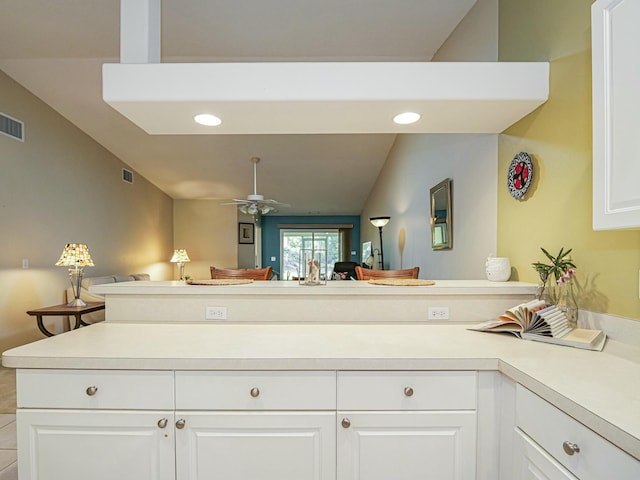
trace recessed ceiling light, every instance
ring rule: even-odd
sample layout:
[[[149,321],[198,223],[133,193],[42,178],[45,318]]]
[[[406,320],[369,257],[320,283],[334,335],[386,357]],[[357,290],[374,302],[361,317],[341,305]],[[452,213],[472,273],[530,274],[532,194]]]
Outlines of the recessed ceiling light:
[[[214,115],[208,114],[199,114],[194,116],[194,120],[198,123],[202,125],[209,126],[217,126],[221,124],[222,120],[218,117]]]
[[[410,124],[417,122],[421,118],[420,114],[413,112],[405,112],[394,116],[393,121],[397,124],[405,125]]]

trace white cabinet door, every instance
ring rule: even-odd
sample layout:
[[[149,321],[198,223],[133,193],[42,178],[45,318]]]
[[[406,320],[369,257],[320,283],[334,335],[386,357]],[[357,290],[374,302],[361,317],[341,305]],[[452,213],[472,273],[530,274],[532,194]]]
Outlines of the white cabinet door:
[[[176,452],[177,480],[335,480],[335,412],[176,412]]]
[[[593,228],[597,230],[640,227],[640,187],[638,183],[640,176],[640,136],[637,129],[640,124],[640,57],[637,50],[640,43],[640,2],[636,0],[597,0],[592,6],[593,147]]]
[[[520,430],[516,428],[514,437],[513,454],[514,454],[513,463],[514,469],[513,480],[578,480],[558,462],[525,434]]]
[[[476,428],[476,411],[411,411],[405,412],[338,412],[337,426],[338,451],[337,480],[463,480],[474,479],[476,470],[475,450]]]
[[[105,480],[124,479],[147,480],[172,480],[175,474],[174,453],[173,412],[146,411],[44,410],[17,410],[17,421],[18,465],[20,480]]]

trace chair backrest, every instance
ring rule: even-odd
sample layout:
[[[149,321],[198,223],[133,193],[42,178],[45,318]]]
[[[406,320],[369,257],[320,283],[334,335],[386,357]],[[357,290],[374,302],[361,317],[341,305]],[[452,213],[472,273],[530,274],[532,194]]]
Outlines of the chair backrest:
[[[359,264],[355,262],[339,261],[341,262],[335,262],[333,269],[333,272],[338,273],[347,273],[347,279],[351,279],[352,276],[355,280],[356,277],[355,267]]]
[[[355,267],[357,278],[359,280],[364,280],[384,278],[401,278],[418,279],[419,267],[414,267],[409,269],[391,270],[385,270],[365,269],[359,266]]]
[[[242,279],[265,280],[270,280],[273,268],[270,266],[259,269],[229,269],[217,268],[211,265],[210,270],[212,279]]]

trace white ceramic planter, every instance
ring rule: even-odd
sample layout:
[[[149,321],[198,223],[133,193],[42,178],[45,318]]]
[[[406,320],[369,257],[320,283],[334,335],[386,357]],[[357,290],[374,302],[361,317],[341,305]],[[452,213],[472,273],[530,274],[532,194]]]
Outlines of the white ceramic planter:
[[[487,279],[491,281],[502,282],[508,281],[510,277],[511,273],[511,267],[510,263],[509,258],[503,257],[488,257],[486,264],[486,273]]]

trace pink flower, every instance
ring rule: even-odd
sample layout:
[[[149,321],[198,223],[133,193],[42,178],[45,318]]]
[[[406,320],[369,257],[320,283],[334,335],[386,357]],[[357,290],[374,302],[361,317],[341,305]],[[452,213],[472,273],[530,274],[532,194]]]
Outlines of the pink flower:
[[[557,281],[557,284],[561,286],[566,284],[569,283],[576,273],[576,269],[572,268],[568,268],[564,273]]]

